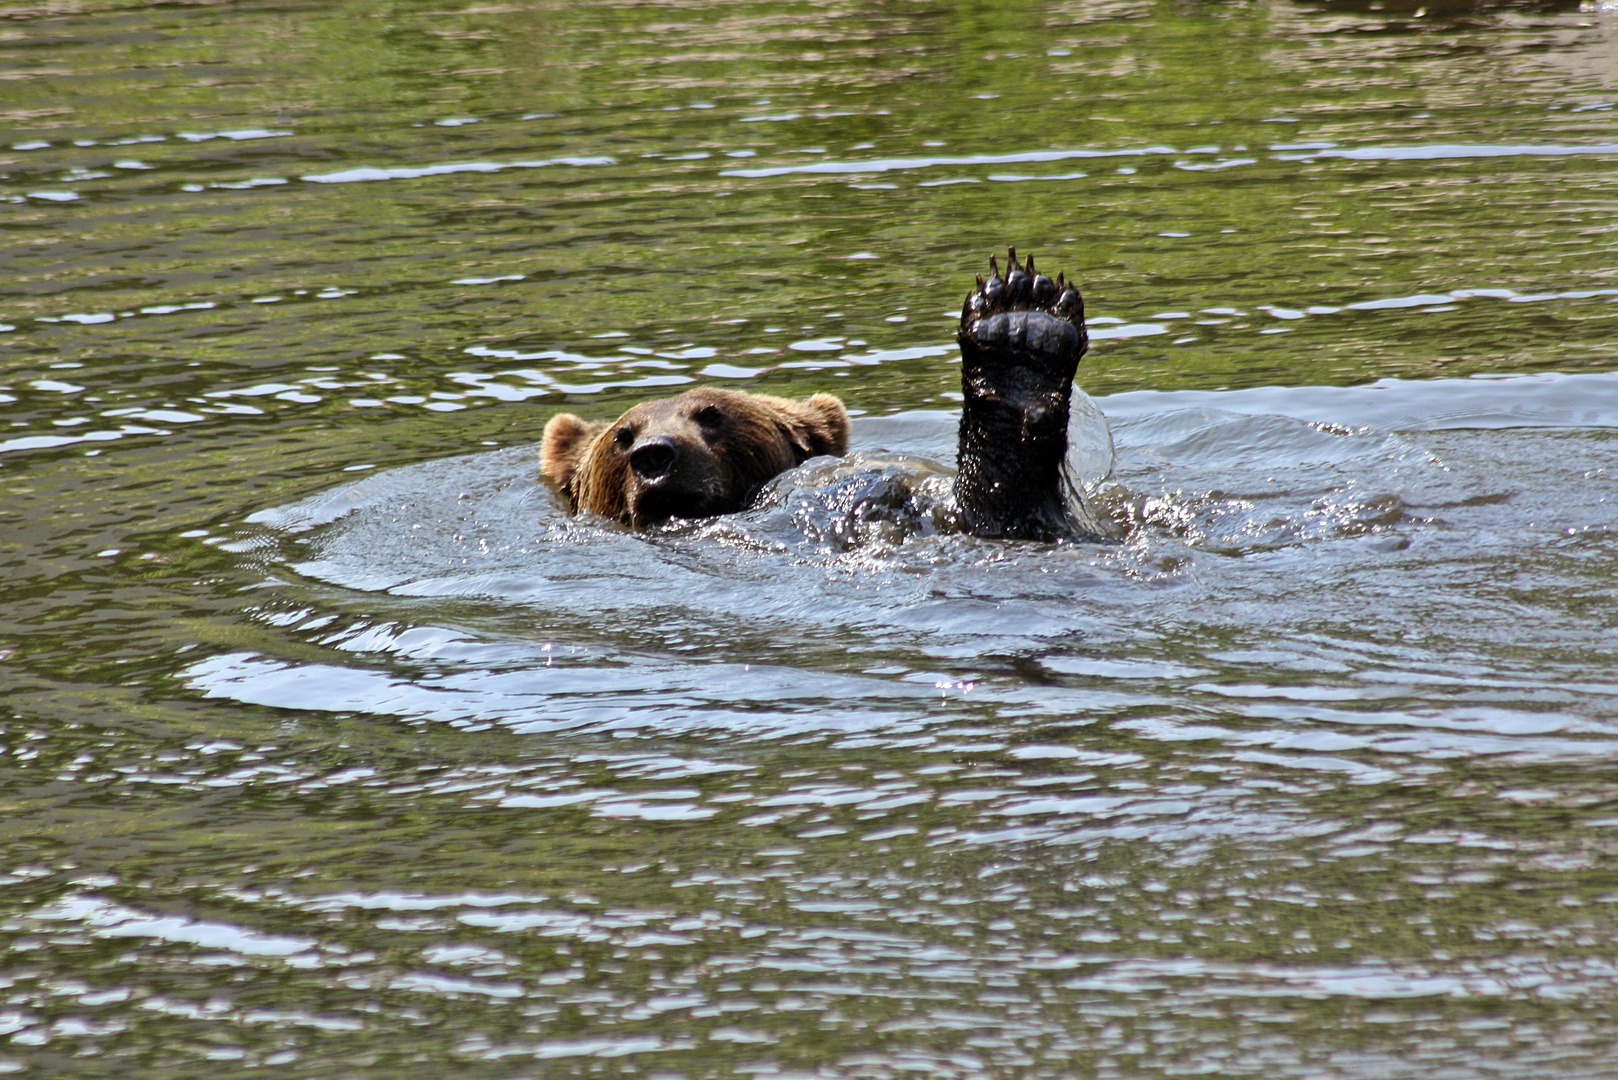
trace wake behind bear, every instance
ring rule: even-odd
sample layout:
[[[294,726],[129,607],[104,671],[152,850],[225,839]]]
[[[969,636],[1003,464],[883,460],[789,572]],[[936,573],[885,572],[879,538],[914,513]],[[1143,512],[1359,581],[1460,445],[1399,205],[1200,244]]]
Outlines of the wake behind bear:
[[[985,537],[1045,541],[1095,537],[1097,526],[1080,514],[1063,476],[1074,372],[1088,345],[1081,295],[1075,285],[1038,273],[1031,255],[1020,265],[1012,248],[1005,276],[991,257],[989,279],[979,276],[963,307],[958,338],[961,351],[963,403],[950,519],[966,532]],[[571,414],[558,414],[545,426],[540,469],[565,495],[574,511],[601,514],[637,528],[671,518],[701,518],[745,509],[772,478],[816,456],[847,453],[849,421],[841,401],[820,393],[802,401],[714,388],[698,388],[670,399],[637,404],[613,422],[587,422]]]

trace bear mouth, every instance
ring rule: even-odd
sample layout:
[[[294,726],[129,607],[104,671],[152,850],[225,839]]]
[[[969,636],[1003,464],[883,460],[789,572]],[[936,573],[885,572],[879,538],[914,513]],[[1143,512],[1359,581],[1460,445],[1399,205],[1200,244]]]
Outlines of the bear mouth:
[[[745,500],[724,500],[708,485],[682,483],[680,477],[671,475],[652,482],[642,482],[636,485],[628,501],[630,524],[634,527],[641,527],[673,519],[696,519],[710,517],[739,510],[745,505]]]

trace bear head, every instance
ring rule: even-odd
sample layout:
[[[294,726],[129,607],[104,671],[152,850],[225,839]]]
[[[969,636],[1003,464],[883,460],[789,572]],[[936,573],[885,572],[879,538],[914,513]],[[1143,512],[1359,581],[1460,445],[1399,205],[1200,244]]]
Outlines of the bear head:
[[[839,399],[820,393],[801,401],[713,388],[697,388],[670,399],[636,404],[613,422],[586,422],[573,414],[554,415],[543,432],[540,469],[567,497],[574,511],[595,512],[636,528],[672,517],[697,518],[732,512],[744,508],[765,482],[815,455],[846,453],[849,420]]]

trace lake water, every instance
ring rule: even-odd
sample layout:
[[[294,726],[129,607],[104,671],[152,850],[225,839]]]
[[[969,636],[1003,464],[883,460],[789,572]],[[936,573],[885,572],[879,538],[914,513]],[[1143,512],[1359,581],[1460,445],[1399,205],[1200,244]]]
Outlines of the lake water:
[[[7,7],[0,29],[0,806],[0,1072],[39,1077],[938,1077],[1611,1078],[1618,1059],[1618,7],[1556,2],[911,3],[82,3]],[[971,539],[827,498],[857,468],[947,485],[959,398],[953,326],[973,274],[1009,242],[1083,283],[1095,346],[1081,366],[1090,500],[1121,532],[1117,543],[1044,545]],[[812,461],[746,514],[635,534],[567,516],[534,467],[543,422],[562,408],[596,419],[691,384],[842,397],[855,415],[853,462]]]

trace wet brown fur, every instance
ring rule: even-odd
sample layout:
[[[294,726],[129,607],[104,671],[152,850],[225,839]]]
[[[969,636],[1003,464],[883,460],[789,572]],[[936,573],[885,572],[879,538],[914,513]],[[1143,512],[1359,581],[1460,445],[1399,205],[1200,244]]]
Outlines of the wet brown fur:
[[[704,517],[740,510],[766,481],[815,455],[846,453],[849,420],[839,399],[818,393],[802,401],[714,388],[699,388],[669,399],[636,404],[613,422],[587,422],[572,414],[556,414],[545,427],[541,449],[541,471],[566,495],[574,511],[601,514],[637,528],[670,517]],[[667,474],[649,480],[631,467],[631,454],[649,442],[661,442],[677,455]]]

